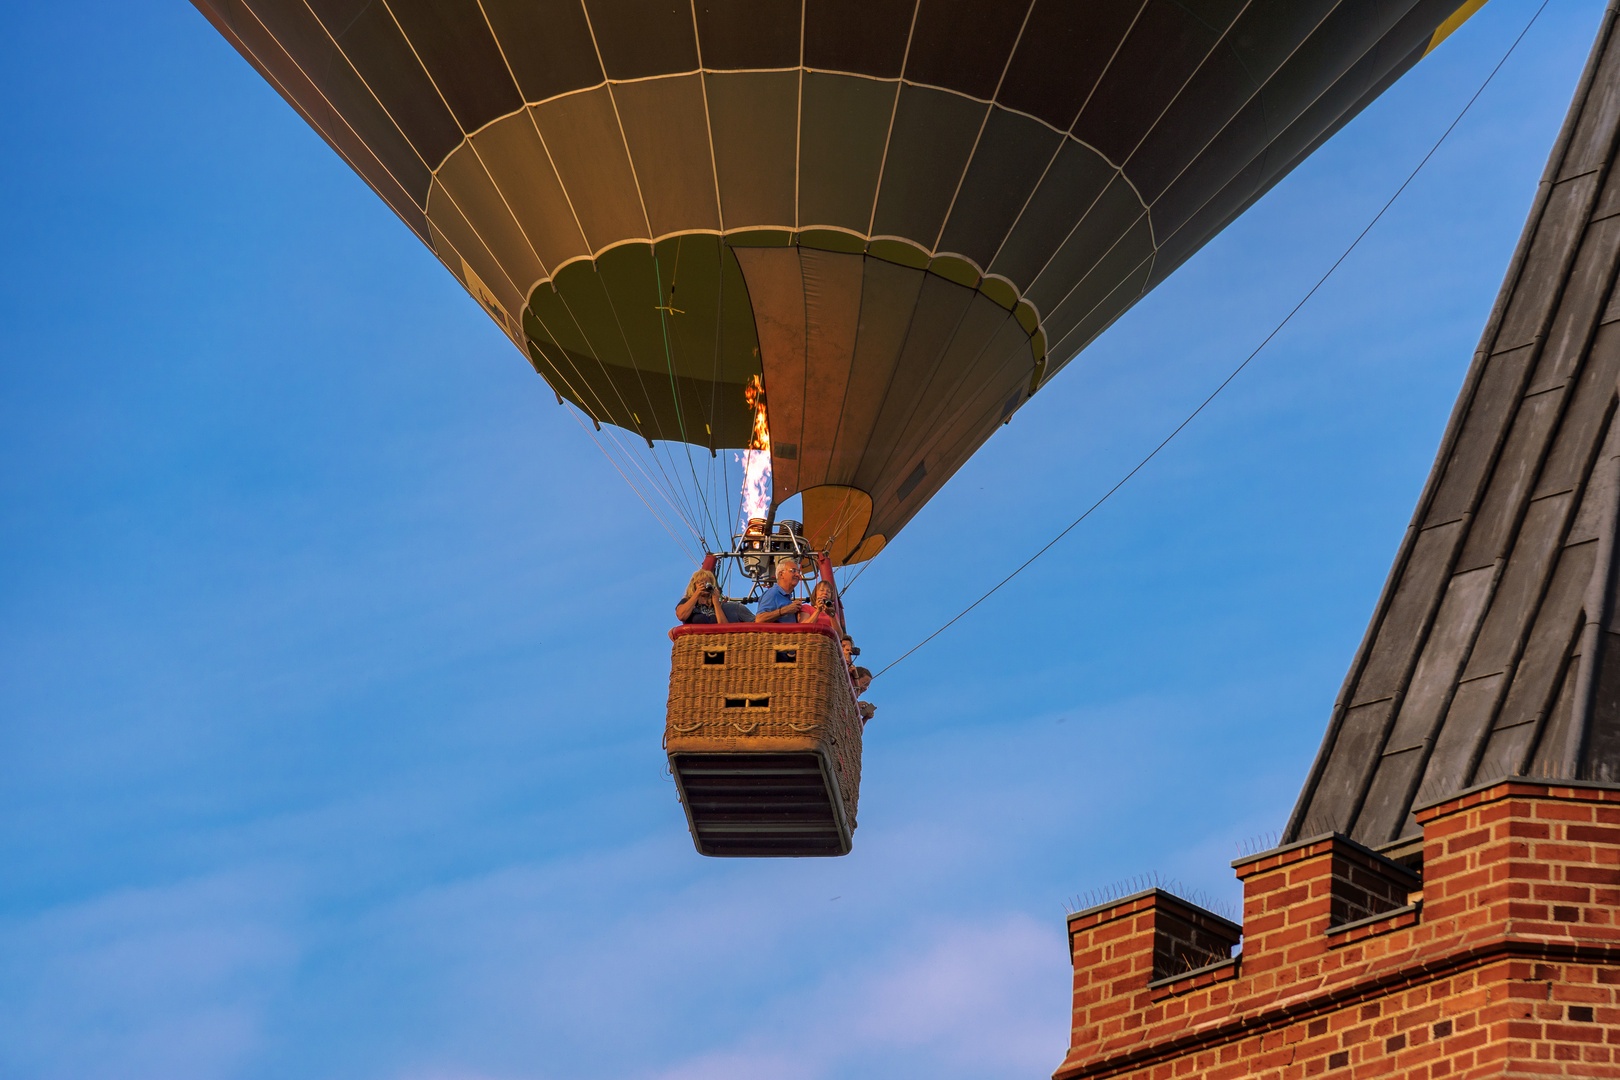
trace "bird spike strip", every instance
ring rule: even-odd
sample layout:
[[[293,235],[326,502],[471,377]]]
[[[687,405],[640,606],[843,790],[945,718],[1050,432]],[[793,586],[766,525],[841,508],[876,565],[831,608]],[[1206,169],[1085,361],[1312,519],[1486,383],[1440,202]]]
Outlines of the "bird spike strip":
[[[1219,899],[1203,890],[1186,886],[1178,880],[1168,878],[1156,871],[1149,871],[1070,897],[1065,903],[1066,911],[1071,914],[1112,902],[1137,893],[1156,888],[1176,896],[1196,906],[1234,922],[1240,922],[1241,914],[1235,905],[1228,901]]]

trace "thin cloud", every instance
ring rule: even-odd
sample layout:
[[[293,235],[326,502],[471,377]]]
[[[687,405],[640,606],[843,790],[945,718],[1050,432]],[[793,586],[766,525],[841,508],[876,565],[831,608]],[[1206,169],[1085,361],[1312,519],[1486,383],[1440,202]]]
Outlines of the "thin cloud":
[[[206,1080],[231,1076],[263,1047],[267,1008],[276,991],[287,983],[298,960],[298,947],[285,928],[291,891],[285,876],[262,871],[224,874],[163,887],[125,890],[0,926],[0,955],[8,972],[0,999],[10,1028],[0,1046],[0,1072],[10,1076]]]

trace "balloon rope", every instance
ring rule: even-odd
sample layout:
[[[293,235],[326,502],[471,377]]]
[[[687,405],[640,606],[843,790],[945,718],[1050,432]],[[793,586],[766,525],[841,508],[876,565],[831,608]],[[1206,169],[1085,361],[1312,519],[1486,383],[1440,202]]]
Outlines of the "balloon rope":
[[[669,440],[654,416],[649,417],[653,423],[658,440],[664,443],[664,454],[669,459],[670,470],[666,470],[656,447],[652,446],[652,437],[647,435],[644,429],[637,432],[649,442],[648,454],[663,477],[669,491],[682,505],[681,515],[689,530],[701,539],[703,535],[700,528],[701,518],[683,493],[684,485],[676,483],[669,475],[671,469],[679,476],[679,470],[672,453],[668,449]],[[611,291],[603,290],[621,340],[628,356],[634,357],[635,351],[624,328],[624,323],[618,312]],[[639,367],[632,367],[644,399],[649,402],[653,401]],[[593,346],[591,351],[601,365],[602,363]],[[636,419],[634,412],[626,406],[626,412]],[[604,375],[608,373],[603,363]],[[679,417],[679,410],[677,405],[677,417]]]
[[[672,497],[670,485],[660,483],[647,469],[643,455],[651,457],[655,466],[659,464],[654,454],[636,445],[633,451],[625,446],[623,439],[613,430],[614,426],[611,422],[601,429],[609,444],[646,479],[651,489],[657,492],[696,540],[702,543],[702,534],[693,524],[685,510]]]
[[[722,491],[720,498],[722,511],[727,515],[726,526],[719,536],[721,549],[728,548],[732,532],[738,528],[741,492],[733,488],[729,466],[729,458],[716,454],[714,444],[719,441],[713,433],[718,395],[721,348],[724,336],[725,314],[726,249],[724,243],[717,243],[719,262],[718,282],[716,299],[715,340],[710,387],[710,398],[707,424],[709,429],[711,449],[711,465],[717,461]]]
[[[678,490],[669,478],[657,456],[656,451],[649,449],[648,454],[653,464],[665,478],[662,485],[652,476],[643,463],[640,451],[633,455],[609,435],[611,441],[629,461],[633,462],[636,468],[646,476],[649,482],[659,493],[681,519],[683,524],[697,537],[701,538],[701,532],[693,526],[691,515],[677,504]],[[590,338],[585,332],[566,297],[559,292],[557,296],[575,329],[580,339],[584,342],[592,357],[602,371],[603,379],[613,391],[622,409],[622,416],[635,419],[635,415],[619,389],[607,366],[602,360]],[[598,411],[610,418],[613,414],[613,410],[607,407],[600,394],[592,388],[592,395],[598,403]],[[575,372],[584,381],[584,376],[570,356],[570,362],[575,368]],[[548,329],[553,339],[558,340],[557,335]],[[583,403],[584,399],[576,394],[576,398]],[[638,369],[636,377],[640,383],[640,375]],[[643,383],[642,388],[645,397],[645,387]],[[563,350],[565,356],[568,356],[567,350]],[[615,310],[614,315],[617,322],[617,314]],[[636,485],[630,484],[634,490]],[[647,437],[641,432],[643,438]],[[609,300],[611,306],[611,296]]]
[[[632,477],[628,475],[596,435],[586,428],[578,416],[571,413],[610,463],[633,491],[687,555],[691,558],[691,551],[674,533],[667,522],[650,503]],[[701,535],[691,528],[678,507],[647,472],[637,456],[630,454],[614,436],[611,422],[607,429],[601,429],[608,438],[608,442],[632,465],[646,477],[652,489],[658,492],[693,533],[694,537],[701,541]],[[554,373],[569,392],[573,401],[583,400],[578,391],[561,368],[553,365]],[[584,376],[575,364],[575,375]],[[593,394],[601,404],[600,395]]]
[[[637,486],[617,463],[591,430],[585,426],[574,410],[570,409],[569,413],[598,447],[609,462],[621,476],[632,490],[665,529],[687,557],[696,565],[700,561],[692,551],[683,543],[656,509],[646,498]]]
[[[716,544],[722,543],[705,486],[698,478],[691,453],[691,443],[684,425],[684,407],[674,368],[673,355],[668,322],[669,316],[678,311],[674,307],[674,295],[675,279],[673,275],[671,291],[666,301],[662,287],[661,263],[654,244],[652,251],[659,302],[655,307],[658,312],[667,369],[680,437],[684,448],[695,491],[711,530],[716,537]],[[678,268],[681,240],[677,236],[676,264],[674,274],[678,276]]]
[[[849,589],[860,578],[876,559],[878,555],[875,555],[866,560],[860,568],[840,590],[841,595],[846,594]]]
[[[1032,564],[1087,518],[1149,463],[1221,393],[1289,322],[1354,250],[1415,178],[1485,90],[1551,1],[1544,0],[1523,29],[1455,118],[1398,188],[1366,226],[1304,296],[1245,359],[1183,420],[1156,446],[1113,486],[1056,536],[966,608],[909,650],[877,672],[873,679],[881,676],[927,644],[972,611]]]

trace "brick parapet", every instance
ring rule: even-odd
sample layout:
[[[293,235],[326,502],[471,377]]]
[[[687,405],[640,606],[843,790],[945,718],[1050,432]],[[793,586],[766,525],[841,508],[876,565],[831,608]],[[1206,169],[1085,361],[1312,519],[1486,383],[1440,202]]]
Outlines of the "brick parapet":
[[[1324,836],[1240,861],[1234,867],[1244,886],[1243,952],[1236,960],[1154,978],[1154,934],[1162,914],[1198,914],[1195,906],[1163,894],[1140,894],[1070,918],[1075,974],[1074,1020],[1070,1052],[1055,1077],[1116,1076],[1161,1080],[1190,1074],[1224,1080],[1241,1077],[1459,1077],[1523,1074],[1620,1077],[1620,789],[1515,780],[1489,786],[1422,809],[1423,877],[1339,836]],[[1391,907],[1347,922],[1359,903]]]
[[[1229,957],[1242,932],[1236,924],[1156,887],[1070,916],[1067,922],[1074,973],[1073,996],[1074,1006],[1071,1045],[1117,1047],[1133,1045],[1143,1024],[1154,1020],[1141,1015],[1141,998],[1152,995],[1149,984],[1180,973],[1172,966],[1180,962],[1188,974]]]

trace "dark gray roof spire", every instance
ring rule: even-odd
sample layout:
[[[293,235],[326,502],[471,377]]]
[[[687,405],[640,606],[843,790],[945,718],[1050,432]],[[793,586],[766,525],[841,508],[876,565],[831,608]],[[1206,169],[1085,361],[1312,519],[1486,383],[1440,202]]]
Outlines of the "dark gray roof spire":
[[[1337,703],[1324,741],[1283,837],[1284,843],[1321,832],[1338,831],[1379,848],[1418,834],[1411,808],[1509,774],[1620,782],[1620,606],[1616,602],[1615,543],[1620,504],[1620,298],[1615,289],[1620,257],[1620,177],[1613,168],[1620,125],[1620,39],[1611,2],[1447,429],[1434,467]]]

